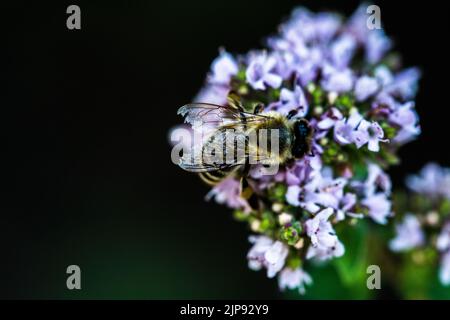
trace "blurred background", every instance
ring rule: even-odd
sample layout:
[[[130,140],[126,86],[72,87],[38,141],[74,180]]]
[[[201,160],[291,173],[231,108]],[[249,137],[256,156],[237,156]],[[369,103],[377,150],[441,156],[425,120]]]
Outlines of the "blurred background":
[[[360,1],[199,1],[71,1],[1,4],[3,26],[1,75],[5,80],[1,96],[2,158],[0,236],[0,298],[113,298],[163,299],[186,298],[282,298],[275,281],[267,280],[264,272],[254,272],[247,269],[246,255],[249,248],[247,226],[234,221],[229,210],[221,206],[203,201],[208,189],[195,175],[186,173],[171,163],[168,130],[183,120],[175,114],[178,107],[190,101],[199,89],[220,46],[233,53],[244,53],[253,48],[262,47],[264,37],[275,32],[278,24],[299,4],[314,10],[331,9],[350,15]],[[418,171],[429,159],[450,166],[450,154],[446,151],[448,134],[447,100],[448,50],[445,45],[450,20],[438,1],[415,4],[406,1],[388,2],[375,1],[381,7],[381,16],[386,32],[394,38],[398,50],[404,55],[404,66],[419,65],[423,71],[417,103],[423,131],[422,138],[403,147],[399,155],[404,162],[390,171],[395,186],[402,185],[405,174]],[[80,265],[82,273],[82,290],[69,291],[66,287],[66,267],[72,264]],[[74,32],[66,28],[66,8],[71,4],[80,5],[82,29]],[[331,298],[336,278],[330,270],[329,277],[315,277],[315,287],[328,284]],[[335,297],[345,298],[347,293],[336,289]],[[380,294],[390,297],[389,289]]]

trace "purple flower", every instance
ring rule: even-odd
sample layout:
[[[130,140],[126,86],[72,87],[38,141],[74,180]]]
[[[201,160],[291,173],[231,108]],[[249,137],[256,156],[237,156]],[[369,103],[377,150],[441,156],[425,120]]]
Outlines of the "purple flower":
[[[249,268],[253,270],[259,270],[264,266],[267,270],[267,277],[272,278],[282,269],[285,263],[285,260],[288,254],[288,248],[284,244],[279,241],[275,241],[265,236],[250,236],[249,241],[254,244],[250,250],[247,256],[249,263]]]
[[[341,21],[340,17],[336,14],[324,12],[325,13],[317,13],[315,17],[316,34],[316,38],[320,40],[321,43],[328,43],[333,37],[337,32],[341,26]]]
[[[317,127],[322,130],[327,130],[329,129],[335,125],[337,121],[341,120],[343,117],[342,113],[336,108],[332,107],[322,116],[321,120],[317,123]]]
[[[417,68],[409,68],[397,74],[389,85],[386,86],[385,90],[391,94],[399,97],[404,100],[412,99],[416,95],[418,82],[421,76],[421,71]]]
[[[364,184],[364,190],[366,195],[370,195],[374,194],[378,191],[382,191],[386,195],[390,195],[392,186],[391,181],[389,177],[380,167],[380,166],[374,163],[368,163],[368,176]]]
[[[450,251],[448,251],[442,255],[440,268],[439,275],[440,280],[443,285],[450,285]]]
[[[368,5],[363,3],[357,9],[349,20],[347,26],[347,31],[353,35],[358,41],[358,42],[364,46],[366,59],[369,63],[374,64],[378,63],[392,46],[392,41],[384,34],[383,30],[377,29],[370,30],[367,26],[367,21],[368,15],[365,13]]]
[[[224,204],[231,208],[236,209],[242,209],[247,212],[251,211],[251,208],[245,199],[244,200],[241,196],[240,182],[233,178],[234,177],[230,177],[223,180],[212,189],[209,192],[206,197],[207,201],[214,197],[217,203]]]
[[[411,214],[406,214],[401,224],[396,225],[396,237],[390,241],[389,246],[391,250],[396,252],[409,250],[420,246],[424,244],[425,240],[425,236],[423,232],[419,221],[415,216]]]
[[[336,217],[337,221],[341,221],[345,219],[346,216],[349,216],[353,218],[363,218],[363,215],[360,213],[355,213],[350,211],[354,206],[356,204],[357,198],[355,194],[351,193],[347,193],[340,199],[336,212]]]
[[[415,126],[417,122],[418,118],[416,113],[412,110],[414,107],[414,102],[408,102],[403,105],[399,106],[389,117],[389,121],[392,123],[397,125],[401,127],[410,126]]]
[[[249,242],[253,244],[252,248],[249,251],[247,255],[249,269],[257,271],[260,270],[264,267],[265,261],[265,254],[273,244],[273,240],[266,236],[249,236]]]
[[[211,73],[208,79],[209,83],[217,84],[228,85],[232,76],[236,75],[238,72],[238,65],[236,61],[231,54],[227,53],[225,50],[221,50],[219,56],[213,62],[211,66]]]
[[[306,209],[311,212],[316,212],[320,207],[318,206],[329,207],[337,209],[340,201],[343,196],[343,190],[348,181],[344,178],[333,179],[331,168],[324,168],[321,173],[316,175],[308,184],[304,186],[304,202],[303,204]]]
[[[307,114],[308,108],[308,103],[305,97],[304,93],[302,89],[299,85],[296,85],[294,91],[291,91],[285,88],[281,88],[279,105],[277,111],[281,113],[286,114],[290,111],[296,109],[298,112],[297,117],[303,117]]]
[[[246,77],[247,81],[254,89],[259,90],[265,90],[267,86],[274,88],[279,88],[282,82],[282,77],[275,73],[275,69],[277,61],[274,56],[266,55],[268,54],[264,52],[255,54],[249,56],[249,64],[246,71]]]
[[[292,290],[293,289],[298,288],[299,293],[302,295],[305,293],[305,285],[311,285],[313,281],[312,280],[311,276],[307,273],[301,268],[292,269],[286,266],[280,273],[278,277],[278,281],[280,290],[284,290],[287,288]]]
[[[382,86],[386,86],[392,83],[394,78],[391,71],[390,72],[389,68],[384,65],[379,65],[381,66],[376,67],[374,71],[374,75],[376,79],[380,82]]]
[[[309,247],[307,252],[306,259],[311,259],[313,258],[320,261],[325,261],[333,258],[337,258],[343,256],[345,252],[345,248],[343,244],[338,240],[335,241],[333,245],[327,246],[316,246],[318,247],[311,246]]]
[[[397,143],[404,143],[410,140],[419,134],[421,130],[418,124],[418,118],[417,114],[414,110],[414,102],[408,102],[403,105],[399,106],[396,110],[389,115],[389,120],[391,123],[400,127],[400,129],[397,134],[393,141]]]
[[[324,89],[330,92],[336,92],[338,93],[347,92],[351,90],[353,86],[354,79],[353,72],[349,69],[336,69],[328,65],[323,70],[323,74],[324,78],[321,83]]]
[[[286,194],[286,201],[290,204],[294,206],[299,206],[301,205],[300,198],[300,194],[302,190],[302,188],[298,185],[292,185],[288,187]]]
[[[227,86],[217,85],[208,85],[201,89],[201,90],[193,100],[194,102],[198,102],[215,104],[222,105],[226,104],[229,91],[229,89]]]
[[[334,66],[339,69],[346,68],[349,64],[355,52],[357,45],[355,39],[351,36],[347,34],[342,34],[338,39],[334,41],[330,48],[331,54],[331,60]]]
[[[297,38],[301,39],[307,43],[315,42],[326,43],[336,34],[341,24],[340,18],[338,15],[331,13],[319,13],[315,14],[304,8],[296,8],[293,12],[289,20],[285,24],[281,25],[281,33],[283,38],[289,38],[290,34],[294,33]]]
[[[415,125],[413,126],[406,126],[401,128],[397,133],[393,140],[393,142],[400,144],[403,144],[410,141],[416,137],[421,133],[421,129],[419,125]]]
[[[333,179],[331,168],[325,168],[320,172],[318,169],[309,173],[309,180],[302,188],[298,185],[292,185],[288,187],[286,195],[286,201],[293,206],[299,206],[312,213],[317,212],[321,207],[329,207],[337,210],[340,206],[343,195],[343,189],[347,182],[346,178],[341,178]]]
[[[317,78],[319,70],[319,67],[315,62],[311,61],[305,61],[301,63],[299,63],[295,66],[295,70],[297,77],[298,80],[301,85],[305,86],[312,82]]]
[[[328,220],[333,213],[333,208],[327,208],[316,214],[313,218],[306,221],[305,225],[307,233],[311,240],[311,245],[308,249],[307,255],[307,259],[315,258],[319,260],[327,260],[334,257],[339,257],[343,255],[345,251],[344,247],[337,237],[331,224]]]
[[[384,139],[383,140],[384,134],[383,130],[377,122],[373,122],[371,123],[365,120],[362,120],[359,125],[357,130],[353,134],[353,139],[357,147],[359,148],[368,143],[368,149],[374,152],[378,152],[380,148],[379,146],[379,142],[387,142],[390,140]]]
[[[407,187],[411,190],[418,193],[424,194],[430,197],[434,198],[442,196],[450,200],[450,169],[446,168],[442,168],[438,165],[434,163],[427,164],[421,171],[419,175],[412,175],[406,178],[406,183]]]
[[[353,112],[348,119],[342,119],[336,122],[334,128],[334,137],[335,141],[342,145],[353,143],[359,148],[367,144],[370,151],[377,152],[379,151],[379,142],[388,142],[388,140],[384,139],[384,132],[377,122],[373,122],[371,123],[363,119],[361,115],[357,112]]]
[[[381,90],[376,96],[373,102],[372,103],[372,108],[378,108],[383,107],[381,108],[385,109],[386,114],[389,114],[394,110],[398,108],[398,103],[394,98],[394,97],[384,90]]]
[[[436,246],[438,250],[442,252],[450,249],[450,223],[446,223],[442,229],[437,239]]]
[[[439,274],[440,280],[442,284],[446,285],[450,285],[450,224],[448,221],[444,226],[441,232],[438,237],[436,245],[438,250],[443,253],[441,259],[441,264]]]
[[[392,47],[392,43],[390,39],[385,35],[383,31],[378,29],[368,31],[367,37],[365,45],[365,49],[366,49],[365,53],[367,61],[372,64],[378,63],[383,57],[386,52]]]
[[[306,157],[301,160],[296,162],[292,167],[286,169],[286,174],[285,176],[287,186],[299,185],[302,183],[306,183],[310,177],[313,172],[321,169],[321,162],[319,157]]]
[[[295,59],[295,57],[293,53],[289,51],[274,51],[273,56],[276,60],[276,64],[274,69],[274,73],[279,75],[285,80],[290,78],[296,66]]]
[[[380,224],[387,224],[387,217],[392,216],[391,209],[391,202],[389,201],[384,193],[375,193],[377,194],[370,195],[363,199],[361,202],[362,205],[368,208],[369,212],[368,213],[371,218],[376,222]]]
[[[348,119],[343,119],[336,121],[334,128],[334,137],[335,141],[342,145],[349,144],[354,142],[354,134],[363,118],[358,112],[352,112]]]
[[[364,43],[367,38],[367,34],[370,30],[367,27],[367,19],[368,17],[366,13],[367,3],[362,3],[355,11],[349,19],[346,25],[346,31],[353,35],[360,43]]]
[[[360,101],[364,101],[375,93],[379,89],[379,85],[377,79],[367,76],[362,76],[356,81],[355,88],[355,95],[357,100]]]

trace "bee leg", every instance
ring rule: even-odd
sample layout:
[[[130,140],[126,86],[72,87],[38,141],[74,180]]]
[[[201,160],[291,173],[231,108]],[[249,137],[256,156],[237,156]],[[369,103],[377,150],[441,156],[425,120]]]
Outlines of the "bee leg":
[[[241,191],[241,197],[247,200],[252,196],[253,192],[253,191],[249,184],[247,179],[244,177],[242,177],[241,180],[241,187],[240,185]]]
[[[249,173],[250,167],[249,161],[247,157],[242,171],[241,184],[241,195],[244,199],[248,200],[252,194],[254,192],[253,191],[248,182],[247,177]]]
[[[314,151],[312,149],[309,154],[309,156],[314,157],[315,155]]]
[[[253,113],[255,114],[255,115],[260,113],[264,108],[263,104],[259,103],[255,106]]]
[[[294,109],[290,111],[289,112],[287,116],[287,119],[290,119],[288,120],[292,119],[296,114],[297,116],[298,110]]]
[[[294,158],[292,158],[288,159],[285,163],[285,166],[288,168],[290,168],[294,166],[295,162],[296,162]]]
[[[241,197],[246,200],[248,204],[251,208],[252,210],[259,211],[261,210],[263,206],[259,198],[255,192],[253,190],[251,186],[250,186],[246,177],[242,177],[241,180]]]
[[[228,102],[229,105],[234,108],[240,110],[238,111],[243,111],[243,108],[240,97],[234,90],[230,91],[227,98]]]
[[[208,185],[210,186],[214,186],[224,177],[216,176],[215,176],[209,172],[203,172],[199,173],[199,177]]]

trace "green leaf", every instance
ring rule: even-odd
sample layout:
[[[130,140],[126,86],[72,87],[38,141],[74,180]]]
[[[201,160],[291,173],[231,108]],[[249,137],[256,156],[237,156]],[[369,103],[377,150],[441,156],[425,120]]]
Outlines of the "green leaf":
[[[368,240],[367,242],[368,227],[365,221],[360,221],[359,223],[353,226],[347,225],[345,223],[341,224],[341,232],[338,232],[338,236],[345,246],[345,253],[342,257],[332,260],[343,284],[362,298],[369,296],[371,294],[366,285],[367,275],[366,271],[369,264],[368,259]]]

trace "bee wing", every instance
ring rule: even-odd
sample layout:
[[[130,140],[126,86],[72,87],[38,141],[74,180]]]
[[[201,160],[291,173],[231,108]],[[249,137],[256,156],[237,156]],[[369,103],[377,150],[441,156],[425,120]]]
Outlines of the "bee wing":
[[[248,153],[246,147],[248,142],[247,129],[248,124],[263,123],[271,119],[271,116],[250,113],[243,110],[239,104],[230,101],[229,105],[224,106],[206,103],[194,103],[185,105],[178,110],[178,114],[185,116],[185,122],[191,125],[194,130],[201,133],[201,137],[200,142],[193,143],[189,151],[186,151],[180,161],[180,167],[188,171],[195,172],[207,172],[221,170],[225,171],[245,164]],[[227,141],[237,141],[233,144],[234,150],[230,151]],[[221,157],[216,155],[219,149],[221,153]],[[216,161],[219,157],[223,161]]]
[[[180,160],[179,166],[185,170],[193,172],[208,172],[220,170],[227,171],[238,166],[244,165],[246,161],[247,155],[246,147],[248,138],[239,122],[232,127],[224,126],[218,128],[205,140],[201,143],[193,144],[190,149],[185,152]]]
[[[181,115],[185,118],[185,122],[191,125],[194,130],[199,130],[204,133],[210,132],[212,130],[222,126],[229,126],[236,125],[240,123],[257,122],[267,121],[270,117],[263,115],[256,115],[244,111],[234,104],[224,106],[206,103],[193,103],[182,106],[178,111],[177,114]]]

